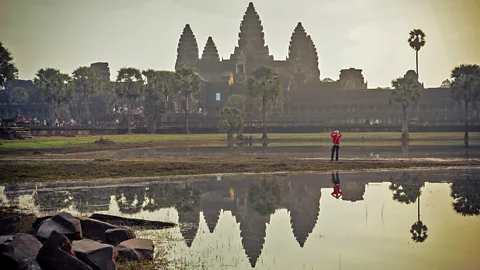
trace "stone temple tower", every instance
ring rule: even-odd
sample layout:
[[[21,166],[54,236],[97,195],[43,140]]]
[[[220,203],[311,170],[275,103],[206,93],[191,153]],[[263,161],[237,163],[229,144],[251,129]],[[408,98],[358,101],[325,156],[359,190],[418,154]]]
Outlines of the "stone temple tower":
[[[184,29],[179,41],[177,51],[177,59],[175,65],[175,70],[178,70],[184,67],[190,67],[197,68],[198,63],[199,59],[199,53],[198,46],[195,35],[194,35],[192,30],[189,24],[187,24]]]
[[[239,36],[238,44],[235,48],[233,53],[230,58],[230,60],[243,62],[240,64],[245,66],[245,71],[248,75],[256,68],[262,65],[268,65],[268,61],[273,61],[273,56],[269,56],[269,48],[265,44],[265,37],[260,17],[254,7],[253,3],[250,3],[241,22]]]
[[[319,80],[320,76],[320,72],[318,66],[318,54],[312,39],[307,34],[301,22],[299,22],[295,28],[292,34],[290,43],[289,48],[288,60],[287,61],[291,69],[291,71],[295,76],[297,81],[308,81]]]

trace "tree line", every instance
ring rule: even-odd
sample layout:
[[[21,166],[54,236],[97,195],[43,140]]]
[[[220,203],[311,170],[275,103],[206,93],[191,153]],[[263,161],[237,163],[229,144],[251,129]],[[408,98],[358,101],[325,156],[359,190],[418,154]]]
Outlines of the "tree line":
[[[184,68],[175,72],[170,71],[140,70],[132,67],[119,69],[115,83],[109,80],[102,80],[95,67],[78,67],[71,75],[62,73],[57,69],[51,68],[41,69],[37,72],[33,81],[36,88],[42,97],[50,106],[51,118],[55,119],[59,114],[63,105],[74,103],[83,103],[83,110],[87,120],[90,116],[89,101],[92,97],[98,96],[112,104],[116,102],[117,97],[128,102],[129,110],[127,110],[128,129],[131,133],[131,106],[138,101],[142,101],[145,106],[145,114],[150,130],[154,131],[157,120],[161,118],[168,108],[166,99],[170,96],[175,99],[185,100],[185,132],[189,134],[189,114],[190,108],[200,90],[201,79],[198,73],[192,68]],[[252,72],[248,77],[246,85],[248,96],[236,95],[230,96],[226,106],[220,110],[219,125],[219,130],[227,134],[227,139],[233,139],[234,134],[242,135],[246,113],[245,99],[249,96],[260,112],[263,124],[263,139],[267,139],[267,119],[271,113],[282,108],[283,102],[282,85],[278,74],[268,67],[260,67]],[[411,105],[416,104],[422,92],[423,86],[419,81],[418,70],[418,54],[421,48],[425,46],[425,33],[419,29],[414,29],[409,33],[408,44],[416,53],[416,71],[412,70],[407,71],[404,76],[392,80],[391,101],[400,105],[402,113],[402,141],[408,141],[408,110]],[[468,116],[473,104],[480,102],[480,66],[475,64],[463,64],[454,68],[451,73],[450,80],[441,83],[445,87],[450,86],[454,99],[463,103],[465,111],[465,131],[464,138],[465,146],[468,147]],[[14,64],[12,54],[0,43],[0,88],[4,85],[5,81],[16,78],[18,71]],[[22,103],[28,100],[28,96],[20,89],[14,89],[11,94],[11,101]]]

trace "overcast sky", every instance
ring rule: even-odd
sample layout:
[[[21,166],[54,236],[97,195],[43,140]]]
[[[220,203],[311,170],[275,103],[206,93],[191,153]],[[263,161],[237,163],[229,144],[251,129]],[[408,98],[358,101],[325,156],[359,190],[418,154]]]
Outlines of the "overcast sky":
[[[221,57],[229,58],[237,42],[240,22],[250,1],[244,0],[0,0],[0,39],[13,55],[22,79],[32,79],[38,69],[48,67],[57,68],[66,73],[70,73],[77,67],[99,61],[109,62],[113,80],[119,68],[130,66],[142,69],[152,68],[172,70],[175,63],[178,39],[186,23],[190,24],[197,38],[201,55],[208,36],[212,36],[218,48]],[[421,27],[427,34],[427,44],[420,52],[420,77],[427,87],[435,87],[448,77],[453,66],[465,63],[480,63],[480,0],[258,0],[254,3],[264,26],[266,43],[275,59],[286,59],[291,32],[299,21],[303,23],[307,33],[311,35],[318,49],[321,77],[338,79],[340,69],[353,67],[362,69],[370,88],[389,86],[392,79],[401,76],[409,69],[415,69],[415,53],[407,44],[409,30]]]

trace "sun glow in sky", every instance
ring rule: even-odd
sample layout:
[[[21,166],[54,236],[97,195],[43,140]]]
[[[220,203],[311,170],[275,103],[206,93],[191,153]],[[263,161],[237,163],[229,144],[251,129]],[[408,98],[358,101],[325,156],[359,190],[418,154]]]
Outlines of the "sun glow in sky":
[[[38,69],[48,67],[58,68],[65,73],[70,73],[77,67],[100,61],[109,62],[113,80],[119,68],[130,66],[142,69],[148,68],[174,70],[178,40],[186,22],[191,25],[199,45],[200,55],[208,37],[212,36],[222,58],[229,58],[238,40],[239,25],[250,0],[100,0],[0,0],[0,39],[13,55],[22,79],[32,79]],[[318,50],[321,79],[328,77],[338,79],[340,69],[353,67],[362,69],[369,87],[390,86],[391,80],[402,75],[409,69],[415,69],[415,52],[407,45],[408,33],[415,27],[425,31],[427,41],[419,56],[420,79],[429,87],[438,87],[444,79],[448,78],[453,67],[463,63],[480,63],[480,0],[321,0],[258,0],[253,2],[264,26],[266,43],[275,59],[286,59],[291,34],[297,23],[302,22],[308,34],[312,36]]]

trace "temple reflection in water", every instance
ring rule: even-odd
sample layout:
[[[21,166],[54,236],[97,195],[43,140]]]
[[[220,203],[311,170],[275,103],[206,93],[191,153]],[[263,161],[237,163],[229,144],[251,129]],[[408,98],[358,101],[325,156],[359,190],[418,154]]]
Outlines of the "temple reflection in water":
[[[336,201],[331,195],[335,188],[332,183],[330,174],[315,174],[220,176],[193,178],[174,178],[167,181],[130,181],[121,186],[114,183],[83,184],[79,183],[33,185],[6,185],[0,193],[0,202],[24,206],[42,215],[65,210],[80,214],[87,214],[98,212],[137,217],[165,219],[153,214],[165,208],[178,213],[179,230],[187,247],[191,248],[201,230],[199,226],[204,223],[208,234],[214,234],[221,219],[229,212],[239,226],[241,244],[251,266],[255,267],[264,250],[266,238],[274,217],[279,209],[286,209],[287,213],[279,214],[285,223],[289,218],[291,233],[298,244],[298,248],[304,248],[310,237],[319,238],[320,234],[312,236],[314,229],[335,224],[340,227],[349,225],[342,222],[362,216],[369,222],[369,202],[364,201],[366,193],[373,192],[377,186],[382,186],[387,193],[374,196],[384,196],[383,206],[377,205],[382,211],[381,221],[384,222],[384,206],[386,201],[393,201],[392,206],[406,208],[408,204],[415,205],[410,223],[417,222],[411,227],[412,240],[419,243],[423,242],[427,243],[433,237],[426,231],[442,224],[429,223],[423,226],[420,203],[425,183],[440,183],[449,182],[449,203],[456,212],[465,216],[475,216],[479,214],[479,204],[480,184],[474,173],[468,174],[464,171],[445,176],[439,174],[419,172],[362,173],[340,174],[337,180],[342,195]],[[365,210],[356,210],[350,213],[350,209],[358,208],[361,201],[365,204]],[[329,206],[321,206],[321,202],[326,202]],[[328,225],[318,225],[319,221]]]

